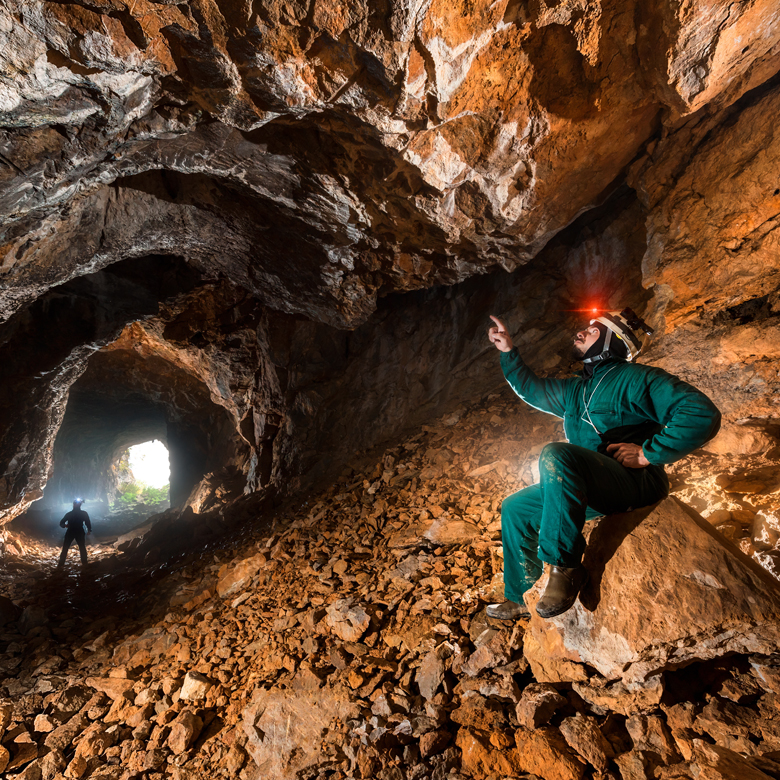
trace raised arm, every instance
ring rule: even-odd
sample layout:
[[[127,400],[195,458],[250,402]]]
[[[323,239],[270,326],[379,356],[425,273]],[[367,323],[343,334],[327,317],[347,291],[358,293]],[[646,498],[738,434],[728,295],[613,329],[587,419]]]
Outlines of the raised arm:
[[[488,332],[489,339],[501,353],[500,359],[503,372],[508,382],[517,395],[534,408],[562,418],[565,413],[565,388],[567,380],[546,379],[538,377],[524,362],[514,346],[504,324],[497,318],[490,315],[495,324]]]

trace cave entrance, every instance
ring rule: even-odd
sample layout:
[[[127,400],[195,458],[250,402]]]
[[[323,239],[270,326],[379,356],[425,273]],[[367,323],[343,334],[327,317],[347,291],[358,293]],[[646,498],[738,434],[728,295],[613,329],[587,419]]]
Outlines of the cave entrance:
[[[114,494],[109,502],[110,514],[107,520],[113,525],[122,518],[126,520],[140,519],[165,510],[170,507],[170,466],[168,449],[162,441],[155,439],[131,446],[123,451],[111,469],[115,481]]]

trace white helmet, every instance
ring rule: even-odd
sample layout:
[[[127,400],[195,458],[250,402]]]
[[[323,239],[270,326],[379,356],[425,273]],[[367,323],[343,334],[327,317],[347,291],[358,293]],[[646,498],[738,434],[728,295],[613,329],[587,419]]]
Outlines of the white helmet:
[[[607,329],[602,355],[609,352],[612,333],[624,343],[628,353],[627,360],[631,361],[638,355],[642,347],[642,343],[637,332],[642,331],[648,335],[652,334],[654,329],[649,326],[628,307],[619,312],[606,312],[600,316],[591,320],[589,324],[602,323]]]

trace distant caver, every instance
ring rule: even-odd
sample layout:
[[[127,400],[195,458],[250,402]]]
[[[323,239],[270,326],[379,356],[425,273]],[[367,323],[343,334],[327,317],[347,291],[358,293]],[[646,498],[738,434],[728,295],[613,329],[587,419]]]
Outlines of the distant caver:
[[[682,458],[711,439],[719,430],[721,415],[712,402],[699,390],[658,368],[632,363],[642,346],[638,332],[652,330],[631,309],[601,314],[575,335],[574,356],[585,364],[581,376],[567,379],[542,379],[524,364],[503,323],[496,316],[488,337],[501,353],[501,367],[510,386],[529,405],[563,419],[567,442],[551,443],[544,448],[539,459],[540,482],[507,497],[501,507],[506,602],[488,606],[488,615],[501,619],[514,619],[529,615],[521,597],[542,575],[544,562],[550,567],[548,584],[536,610],[545,619],[563,613],[571,607],[589,576],[581,563],[585,545],[582,530],[586,520],[652,504],[668,495],[669,484],[663,466]]]
[[[82,567],[87,565],[87,554],[85,540],[85,524],[88,533],[92,532],[90,519],[86,511],[82,510],[83,499],[76,499],[73,503],[73,509],[64,515],[59,526],[67,528],[58,564],[58,569],[63,568],[70,546],[74,540],[79,546]]]

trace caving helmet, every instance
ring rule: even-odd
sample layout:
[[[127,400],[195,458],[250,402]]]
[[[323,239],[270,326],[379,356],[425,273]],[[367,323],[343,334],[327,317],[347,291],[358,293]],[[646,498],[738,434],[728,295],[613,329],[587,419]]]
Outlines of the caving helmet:
[[[605,312],[590,321],[590,325],[598,325],[603,334],[603,344],[601,338],[589,352],[597,353],[588,355],[583,359],[584,363],[595,363],[610,357],[622,357],[631,362],[639,353],[642,347],[642,343],[639,333],[643,332],[650,336],[655,330],[648,325],[631,308],[626,308],[619,312]]]
[[[74,499],[73,503],[74,507],[79,507],[79,509],[84,502],[84,498],[78,498],[78,497]]]

